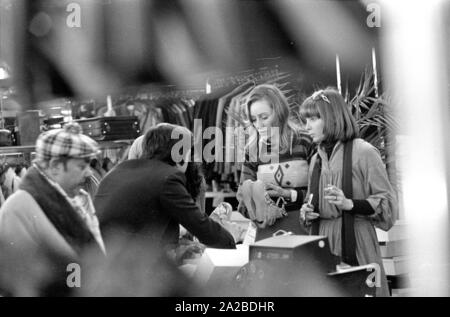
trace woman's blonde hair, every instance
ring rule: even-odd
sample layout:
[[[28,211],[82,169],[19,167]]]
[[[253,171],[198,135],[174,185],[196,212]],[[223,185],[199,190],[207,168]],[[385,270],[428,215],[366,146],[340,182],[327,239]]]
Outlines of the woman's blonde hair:
[[[290,150],[293,137],[299,133],[299,129],[290,117],[290,110],[287,98],[286,97],[279,88],[271,84],[263,84],[255,87],[249,94],[247,98],[247,112],[250,119],[251,119],[251,107],[254,102],[264,100],[269,104],[274,113],[275,117],[274,127],[279,127],[280,143],[279,141],[280,149],[280,153],[285,153]]]

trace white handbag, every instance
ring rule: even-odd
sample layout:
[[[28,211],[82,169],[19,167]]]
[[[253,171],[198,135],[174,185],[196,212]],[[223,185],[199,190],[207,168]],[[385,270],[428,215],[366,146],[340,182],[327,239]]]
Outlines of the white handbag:
[[[270,164],[262,164],[258,166],[257,179],[265,183],[273,184],[284,188],[288,188],[307,187],[308,183],[308,173],[309,169],[308,164],[306,160],[292,160],[286,162]]]

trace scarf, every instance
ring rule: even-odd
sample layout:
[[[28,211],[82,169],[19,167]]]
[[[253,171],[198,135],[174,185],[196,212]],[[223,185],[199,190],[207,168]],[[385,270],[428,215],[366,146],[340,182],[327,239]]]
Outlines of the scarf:
[[[337,142],[338,141],[332,141],[328,142],[325,142],[320,145],[323,149],[327,155],[328,160],[330,159],[332,152]]]
[[[49,220],[57,230],[64,238],[67,242],[75,251],[79,256],[82,250],[89,246],[97,246],[98,252],[102,252],[92,233],[85,222],[62,193],[54,186],[49,181],[36,166],[32,166],[27,173],[20,184],[19,188],[29,193],[35,200]]]
[[[310,187],[310,191],[313,195],[312,204],[314,207],[314,212],[320,214],[319,205],[319,187],[321,171],[322,162],[321,158],[319,154],[317,154],[316,161],[312,171]],[[337,142],[335,141],[331,141],[329,142],[325,142],[319,145],[323,148],[329,160],[333,150]],[[319,235],[319,230],[320,218],[317,218],[312,224],[312,229],[311,233],[314,235]]]
[[[342,245],[341,258],[343,262],[355,266],[359,264],[356,256],[356,239],[354,229],[354,216],[352,213],[344,211],[342,214],[342,220],[341,241]],[[352,162],[353,140],[344,144],[344,150],[342,180],[342,189],[346,198],[351,199],[353,198],[352,178]],[[321,171],[321,166],[322,162],[319,153],[311,175],[310,191],[313,195],[312,203],[314,206],[314,212],[320,214],[319,206],[319,186]],[[315,235],[319,235],[320,218],[319,216],[312,224],[311,234]],[[333,150],[336,143],[328,143],[323,145],[323,147],[330,159]]]

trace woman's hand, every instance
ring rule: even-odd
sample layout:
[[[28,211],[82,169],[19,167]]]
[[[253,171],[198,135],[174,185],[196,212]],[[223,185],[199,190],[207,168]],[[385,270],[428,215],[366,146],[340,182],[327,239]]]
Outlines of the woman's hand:
[[[351,199],[347,199],[341,189],[337,187],[332,185],[329,185],[325,188],[324,193],[324,199],[329,203],[334,205],[340,209],[341,210],[349,210],[353,209],[353,202]]]
[[[281,187],[273,184],[267,183],[265,184],[265,188],[270,197],[281,197],[289,199],[291,198],[291,194],[290,190],[284,189]]]
[[[300,210],[300,220],[304,225],[309,226],[313,220],[317,219],[319,216],[319,214],[314,212],[314,210],[313,206],[305,203],[306,204],[303,204]]]

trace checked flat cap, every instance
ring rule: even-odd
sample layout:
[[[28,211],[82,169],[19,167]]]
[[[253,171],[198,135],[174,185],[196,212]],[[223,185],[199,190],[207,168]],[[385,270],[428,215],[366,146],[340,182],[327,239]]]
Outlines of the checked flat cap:
[[[36,160],[49,160],[53,158],[67,157],[70,158],[85,158],[93,156],[99,153],[99,147],[97,142],[82,133],[82,127],[77,123],[74,122],[66,124],[62,129],[51,130],[40,134],[36,143]]]

